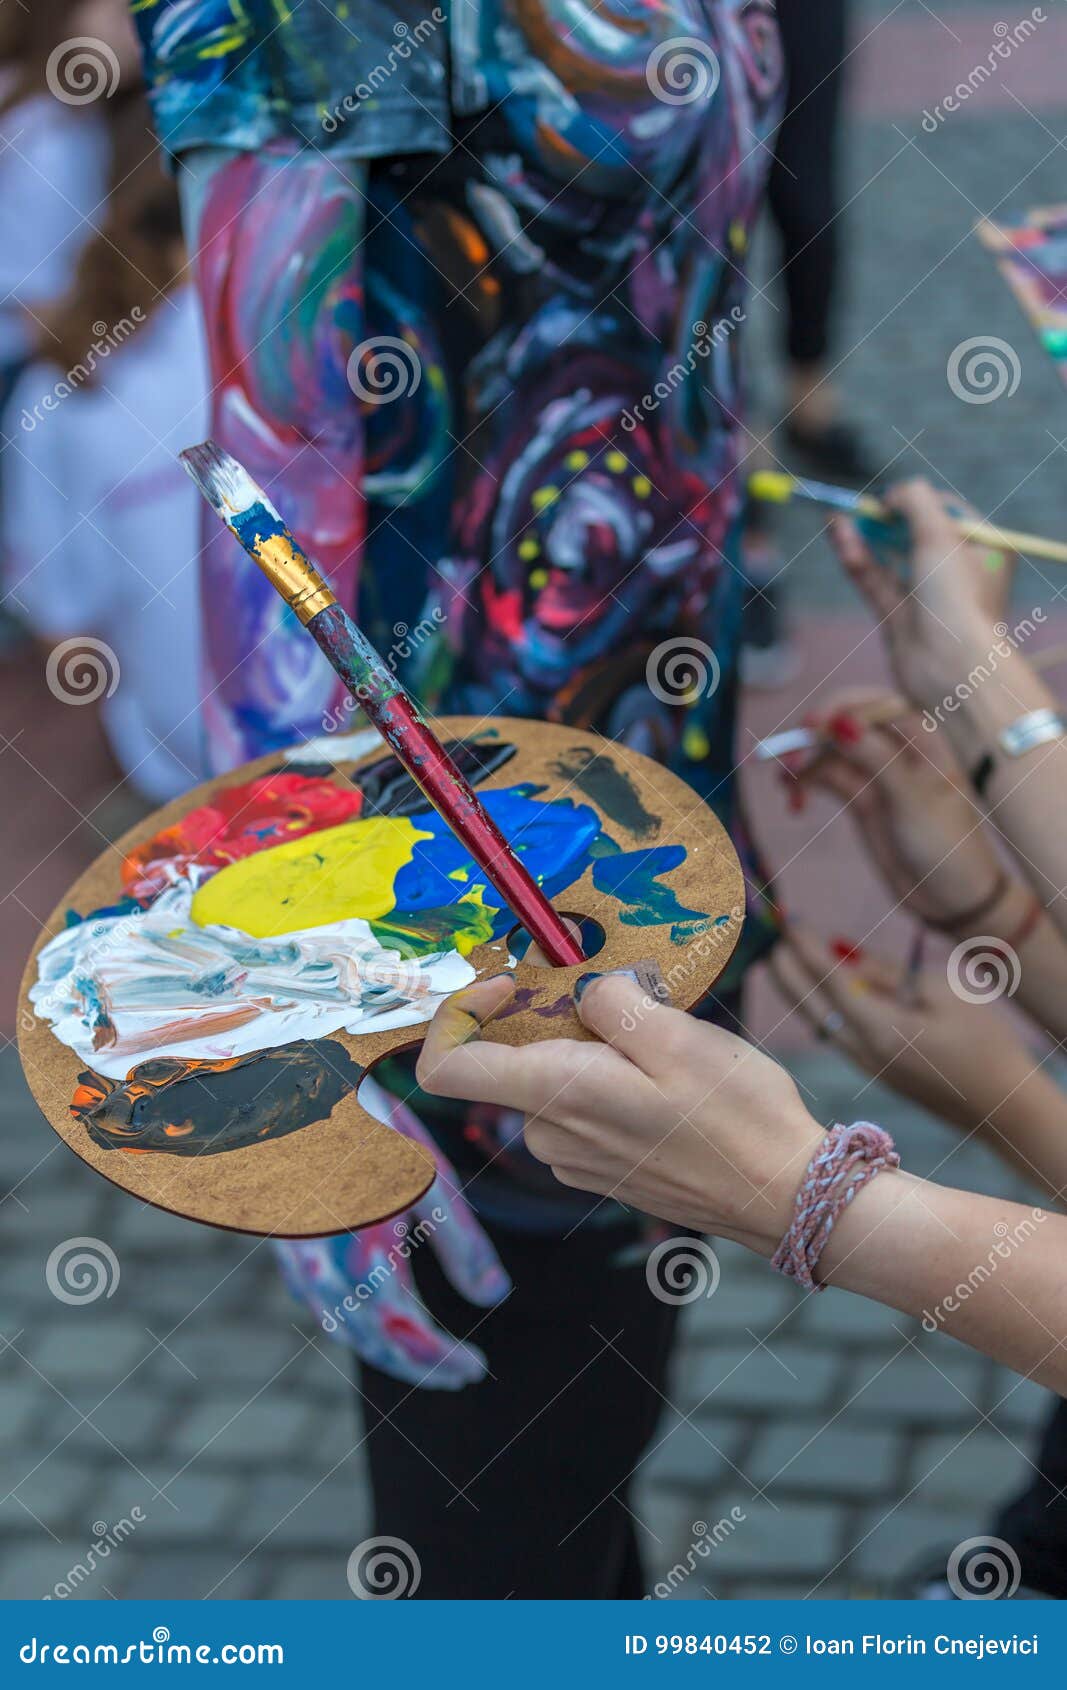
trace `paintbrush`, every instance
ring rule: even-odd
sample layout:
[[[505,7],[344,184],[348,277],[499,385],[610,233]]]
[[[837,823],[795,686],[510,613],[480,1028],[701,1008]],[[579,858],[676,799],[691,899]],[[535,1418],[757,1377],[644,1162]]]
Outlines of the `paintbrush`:
[[[179,458],[206,499],[306,627],[350,693],[410,775],[553,965],[575,965],[585,961],[581,948],[500,831],[460,770],[425,722],[392,671],[336,599],[330,587],[304,553],[267,496],[233,457],[210,441],[182,451]]]
[[[783,504],[794,498],[816,502],[846,513],[868,518],[890,527],[903,528],[901,518],[876,497],[819,481],[775,471],[757,471],[750,476],[747,484],[749,495],[761,501]],[[1067,564],[1067,543],[1024,532],[1001,528],[986,521],[960,517],[952,519],[954,528],[962,540],[973,541],[997,550]]]
[[[914,932],[906,966],[898,988],[897,999],[903,1005],[914,1007],[919,1001],[919,983],[924,961],[926,938],[926,928],[919,922]]]
[[[782,731],[756,742],[753,755],[760,761],[776,760],[790,753],[805,750],[821,751],[831,749],[834,741],[816,728],[800,726]],[[915,708],[903,695],[889,694],[884,697],[849,707],[848,714],[863,726],[889,725],[915,713]],[[1039,674],[1067,660],[1067,644],[1060,643],[1035,654],[1028,660],[1033,671]]]

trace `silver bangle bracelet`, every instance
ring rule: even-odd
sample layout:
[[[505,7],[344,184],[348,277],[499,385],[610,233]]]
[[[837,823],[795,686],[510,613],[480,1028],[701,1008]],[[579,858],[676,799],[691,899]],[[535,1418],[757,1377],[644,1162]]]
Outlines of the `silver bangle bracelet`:
[[[1062,716],[1055,709],[1045,707],[1026,713],[1001,731],[998,736],[998,745],[1007,756],[1018,757],[1040,745],[1063,737],[1067,731],[1067,727]]]

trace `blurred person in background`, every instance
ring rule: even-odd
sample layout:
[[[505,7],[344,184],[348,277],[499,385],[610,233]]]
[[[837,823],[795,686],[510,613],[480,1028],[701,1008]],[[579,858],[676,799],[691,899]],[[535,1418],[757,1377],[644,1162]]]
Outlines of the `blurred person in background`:
[[[207,432],[206,355],[195,289],[186,279],[177,189],[162,165],[146,103],[139,98],[114,125],[113,182],[97,233],[81,253],[68,294],[40,312],[42,356],[24,368],[7,407],[2,529],[8,601],[48,645],[89,636],[106,647],[68,660],[107,670],[102,722],[117,762],[138,792],[151,801],[168,800],[200,779],[199,607],[197,561],[198,496],[176,459],[179,448]]]
[[[842,255],[839,151],[843,93],[849,49],[849,0],[777,0],[777,14],[785,64],[786,107],[775,142],[768,187],[768,210],[778,241],[778,276],[784,290],[784,396],[776,401],[787,461],[795,454],[799,471],[846,484],[867,485],[880,469],[855,419],[848,417],[833,379],[832,344],[841,295]],[[745,684],[768,690],[788,684],[799,672],[802,658],[789,637],[788,619],[779,580],[784,562],[779,536],[780,516],[773,506],[751,501],[746,513],[743,557],[750,586],[745,608],[742,673]],[[747,469],[782,467],[779,455],[753,440]]]
[[[135,34],[122,0],[33,0],[31,5],[8,0],[0,8],[0,405],[10,391],[21,367],[41,344],[44,311],[70,288],[78,255],[98,227],[105,204],[114,143],[113,132],[126,100],[142,81]]]
[[[785,292],[786,314],[784,347],[787,369],[785,438],[802,457],[808,472],[833,480],[864,484],[878,473],[854,421],[847,418],[832,378],[831,351],[835,318],[840,301],[842,258],[839,154],[843,86],[849,49],[848,0],[778,0],[777,10],[786,70],[786,109],[776,139],[768,189],[768,206],[780,240],[780,272]]]

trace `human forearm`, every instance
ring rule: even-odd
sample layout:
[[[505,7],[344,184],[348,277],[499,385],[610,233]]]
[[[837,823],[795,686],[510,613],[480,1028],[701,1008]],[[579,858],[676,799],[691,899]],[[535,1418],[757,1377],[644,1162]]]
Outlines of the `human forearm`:
[[[1060,1393],[1067,1392],[1067,1314],[1067,1219],[938,1185],[898,1172],[884,1173],[870,1183],[840,1217],[820,1260],[819,1279],[825,1284],[852,1290],[922,1320],[929,1330],[940,1329]]]
[[[989,678],[971,686],[959,708],[944,715],[944,724],[961,765],[972,773],[987,755],[994,759],[983,795],[993,824],[1015,854],[1026,877],[1061,932],[1067,934],[1067,902],[1060,896],[1067,879],[1067,739],[1053,740],[1013,758],[1001,749],[1000,737],[1004,730],[1034,710],[1058,708],[1055,698],[1019,652],[1011,649]],[[961,641],[956,680],[962,682],[988,664],[993,632],[970,625]]]

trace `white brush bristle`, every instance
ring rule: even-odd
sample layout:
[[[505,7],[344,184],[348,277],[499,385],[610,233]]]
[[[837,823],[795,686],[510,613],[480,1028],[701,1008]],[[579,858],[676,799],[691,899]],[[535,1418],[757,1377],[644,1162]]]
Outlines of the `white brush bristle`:
[[[235,458],[211,440],[186,449],[180,453],[180,460],[205,497],[224,520],[241,514],[257,504],[264,506],[277,520],[282,521],[270,499]]]

